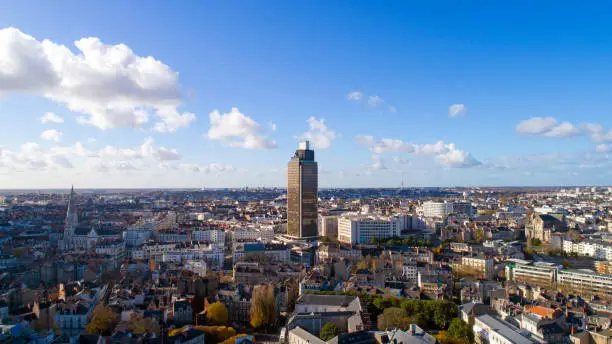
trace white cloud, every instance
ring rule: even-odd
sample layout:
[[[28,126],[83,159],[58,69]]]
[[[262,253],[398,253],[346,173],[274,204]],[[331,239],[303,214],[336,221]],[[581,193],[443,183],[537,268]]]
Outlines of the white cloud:
[[[47,123],[51,123],[60,124],[64,122],[64,119],[61,117],[52,112],[47,112],[40,118],[41,122],[46,124]]]
[[[312,116],[307,119],[309,126],[309,131],[303,133],[300,139],[307,140],[311,142],[315,148],[320,149],[325,149],[329,148],[332,142],[336,137],[335,132],[329,128],[325,123],[325,119],[318,119]]]
[[[66,156],[60,155],[51,155],[51,157],[50,158],[53,163],[60,166],[64,168],[74,168],[74,165],[68,160]]]
[[[347,95],[347,99],[349,100],[358,101],[362,99],[363,97],[363,93],[358,91],[353,91],[355,92],[351,92]]]
[[[108,145],[100,150],[99,155],[102,159],[111,160],[138,160],[148,158],[152,158],[155,160],[160,162],[176,160],[180,160],[181,156],[177,150],[164,147],[153,147],[153,138],[147,138],[141,146],[133,148],[118,148]]]
[[[378,140],[371,136],[357,136],[356,140],[358,144],[366,146],[371,151],[377,154],[385,153],[390,152],[404,152],[411,153],[415,151],[415,146],[410,143],[404,143],[402,140],[385,138]]]
[[[469,167],[481,165],[481,162],[472,157],[470,153],[457,149],[453,143],[448,144],[440,140],[431,144],[419,144],[407,143],[401,140],[387,138],[377,139],[372,136],[357,136],[355,141],[359,144],[364,146],[377,155],[390,152],[397,153],[402,152],[425,156],[435,156],[436,161],[443,166],[452,167]],[[399,157],[395,157],[394,161],[398,163],[402,162]]]
[[[596,147],[596,151],[601,153],[604,152],[608,152],[612,151],[612,145],[606,144],[598,144]]]
[[[579,128],[568,122],[563,122],[553,127],[547,132],[543,135],[551,137],[572,137],[580,134]]]
[[[92,125],[102,129],[125,127],[140,127],[149,121],[149,117],[153,114],[157,120],[153,128],[158,131],[174,131],[179,128],[188,126],[195,119],[195,115],[190,113],[180,113],[178,109],[182,101],[179,89],[178,74],[162,62],[150,56],[146,57],[138,56],[126,44],[106,45],[97,37],[82,38],[74,42],[77,54],[65,46],[57,44],[49,40],[40,41],[14,28],[0,29],[0,93],[26,93],[41,96],[63,104],[72,111],[83,114],[78,119],[79,123]]]
[[[436,156],[436,160],[442,165],[447,167],[456,168],[464,168],[477,166],[482,164],[477,160],[469,153],[465,151],[456,148],[454,144],[448,144],[447,147],[447,151]]]
[[[593,132],[598,130],[597,125],[589,124],[581,128],[568,122],[559,123],[554,117],[533,117],[529,119],[521,121],[516,127],[516,131],[519,133],[529,135],[562,138],[573,137],[581,134],[585,132]]]
[[[223,142],[232,147],[251,149],[257,149],[262,148],[269,149],[277,147],[276,141],[259,134],[262,132],[260,124],[255,121],[251,118],[243,114],[236,108],[232,108],[231,112],[223,114],[216,110],[209,114],[210,126],[208,133],[208,138],[212,140],[218,140]]]
[[[453,118],[466,113],[467,111],[467,107],[463,104],[454,104],[450,106],[449,105],[448,113],[449,117]]]
[[[397,112],[397,110],[395,106],[389,105],[388,108],[390,112],[395,113]]]
[[[440,140],[435,143],[431,144],[414,145],[414,150],[416,154],[423,155],[435,155],[444,153],[448,152],[449,148],[449,145],[447,145],[442,141]]]
[[[522,134],[537,135],[544,134],[548,132],[557,125],[557,120],[553,117],[533,117],[530,119],[521,121],[516,127],[516,131]]]
[[[375,107],[381,103],[385,102],[384,101],[381,97],[377,96],[369,96],[368,99],[368,105]]]
[[[94,143],[98,141],[94,138],[88,138],[87,141],[89,143]]]
[[[63,133],[54,129],[48,129],[50,130],[46,130],[41,133],[40,137],[45,140],[58,142],[61,138],[63,135]]]

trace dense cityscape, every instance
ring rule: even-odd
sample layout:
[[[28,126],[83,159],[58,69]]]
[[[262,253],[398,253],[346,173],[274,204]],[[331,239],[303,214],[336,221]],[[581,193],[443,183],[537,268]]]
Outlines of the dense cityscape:
[[[612,2],[515,1],[237,0],[146,1],[0,0],[0,344],[612,344],[612,20]]]
[[[308,141],[303,141],[288,164],[286,189],[146,190],[107,190],[3,191],[0,200],[0,342],[5,343],[345,343],[608,343],[612,337],[612,187],[534,188],[450,188],[336,189],[318,190],[318,165]]]

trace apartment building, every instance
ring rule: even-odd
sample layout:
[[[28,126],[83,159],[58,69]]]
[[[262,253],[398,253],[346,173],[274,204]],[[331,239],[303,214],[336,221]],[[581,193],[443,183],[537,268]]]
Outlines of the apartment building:
[[[209,230],[194,230],[192,233],[192,240],[196,241],[200,241],[212,243],[219,245],[225,245],[225,231],[221,230],[211,229]]]
[[[606,242],[602,240],[583,240],[578,242],[574,242],[571,240],[564,239],[562,245],[563,251],[568,254],[576,254],[579,256],[587,256],[592,257],[596,259],[603,260],[612,260],[612,244]]]
[[[458,265],[459,270],[468,275],[475,276],[479,278],[486,279],[493,279],[495,274],[494,260],[481,255],[477,256],[466,256],[462,257],[459,266]]]
[[[521,330],[507,322],[487,314],[475,318],[473,329],[475,342],[481,344],[530,344],[537,343],[528,338],[529,334],[526,330]]]
[[[585,269],[576,270],[570,269],[563,269],[558,271],[557,278],[557,285],[560,290],[576,293],[584,297],[589,296],[591,297],[596,296],[602,299],[608,300],[612,300],[612,275],[598,273]]]
[[[528,261],[519,259],[509,259],[505,268],[506,280],[522,283],[542,286],[546,288],[553,287],[557,279],[557,273],[561,266],[552,263]]]

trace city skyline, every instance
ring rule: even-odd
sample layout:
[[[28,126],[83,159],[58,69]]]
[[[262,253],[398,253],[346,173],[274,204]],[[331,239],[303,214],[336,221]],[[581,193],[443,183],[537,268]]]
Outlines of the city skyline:
[[[609,186],[612,175],[612,116],[608,115],[611,71],[606,67],[612,51],[606,43],[611,33],[603,7],[560,7],[551,2],[530,3],[529,12],[520,4],[419,4],[362,2],[358,3],[246,3],[172,4],[154,1],[146,8],[130,3],[86,4],[40,2],[5,5],[0,16],[0,115],[4,129],[0,143],[0,189],[97,188],[165,188],[284,187],[287,158],[299,140],[310,140],[317,151],[320,187],[576,186]],[[60,15],[72,20],[69,28],[56,25]]]

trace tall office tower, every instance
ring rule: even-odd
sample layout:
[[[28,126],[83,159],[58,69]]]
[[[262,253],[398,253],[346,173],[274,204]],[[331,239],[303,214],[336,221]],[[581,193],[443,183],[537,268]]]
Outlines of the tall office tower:
[[[318,166],[314,159],[314,151],[309,148],[309,141],[304,141],[299,143],[298,148],[288,165],[287,206],[287,214],[288,218],[287,235],[298,238],[317,237],[318,233],[317,227],[318,173]]]

